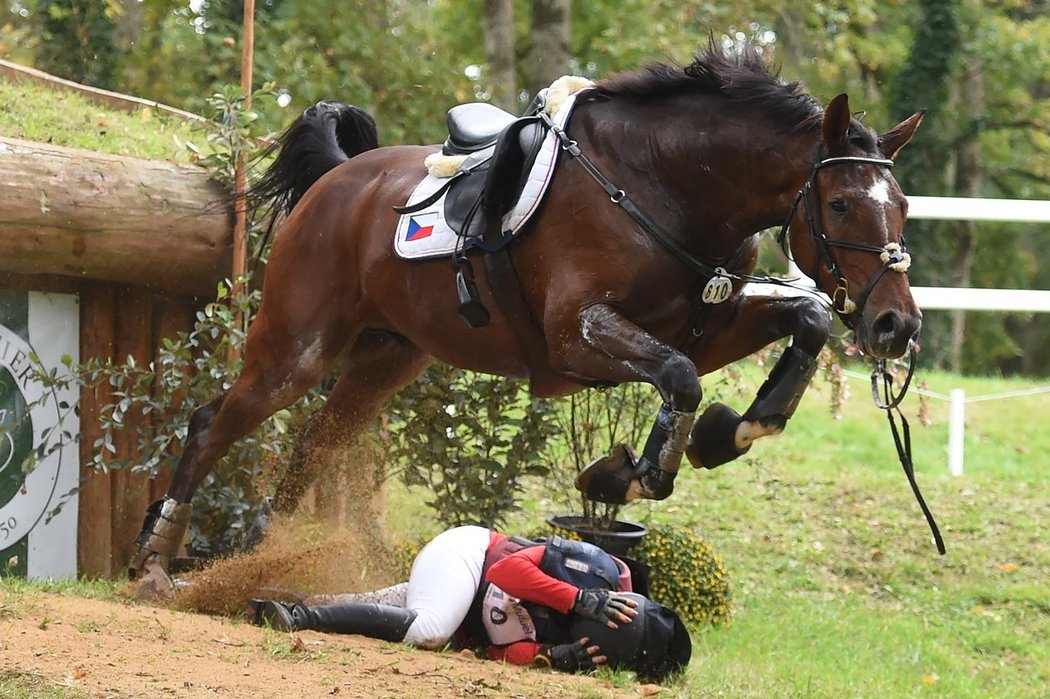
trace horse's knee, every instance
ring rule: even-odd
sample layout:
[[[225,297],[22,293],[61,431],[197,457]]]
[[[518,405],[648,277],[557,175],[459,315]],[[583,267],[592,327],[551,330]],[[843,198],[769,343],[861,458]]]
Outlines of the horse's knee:
[[[695,365],[686,355],[675,353],[664,365],[657,378],[657,386],[665,402],[677,411],[692,412],[696,410],[702,397],[698,373]]]
[[[831,315],[827,308],[817,299],[806,297],[799,297],[796,301],[798,326],[793,336],[793,344],[815,357],[824,346],[830,334],[831,326]]]

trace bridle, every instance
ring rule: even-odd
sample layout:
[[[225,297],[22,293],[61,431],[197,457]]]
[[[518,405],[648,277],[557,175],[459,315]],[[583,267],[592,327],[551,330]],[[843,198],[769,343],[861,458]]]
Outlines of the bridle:
[[[889,270],[905,274],[911,263],[911,257],[902,243],[890,243],[881,247],[864,243],[828,237],[824,229],[823,216],[814,214],[816,208],[811,201],[811,194],[818,191],[817,175],[821,169],[832,165],[850,163],[865,163],[883,167],[892,168],[894,164],[893,160],[866,156],[845,156],[824,158],[820,152],[811,170],[809,178],[796,195],[776,239],[787,255],[787,234],[790,222],[802,204],[811,242],[816,246],[819,258],[837,281],[837,287],[830,296],[832,307],[846,326],[853,331],[852,316],[861,312],[872,290]],[[848,281],[842,273],[831,252],[830,247],[835,247],[878,254],[883,264],[870,279],[855,302],[850,298]],[[819,279],[819,275],[813,275],[814,282]]]
[[[912,260],[902,243],[889,243],[883,247],[828,237],[823,227],[823,217],[815,215],[810,195],[817,190],[817,174],[824,167],[845,163],[866,163],[889,168],[894,164],[892,160],[865,156],[848,156],[823,158],[818,155],[809,177],[796,196],[777,238],[787,255],[787,232],[791,221],[801,203],[804,211],[811,242],[817,247],[819,258],[837,280],[837,288],[831,296],[831,305],[846,326],[853,331],[852,316],[860,313],[872,290],[889,270],[906,274]],[[907,371],[899,392],[894,391],[892,374],[889,370],[885,359],[878,359],[871,376],[872,394],[876,406],[886,412],[899,459],[914,495],[932,532],[938,552],[944,555],[945,546],[937,524],[919,489],[914,473],[909,426],[899,406],[909,387],[915,368],[916,353],[913,342],[909,347]],[[831,246],[879,254],[883,264],[867,283],[855,303],[850,297],[848,283],[831,253]],[[893,416],[895,410],[902,423],[900,432]]]

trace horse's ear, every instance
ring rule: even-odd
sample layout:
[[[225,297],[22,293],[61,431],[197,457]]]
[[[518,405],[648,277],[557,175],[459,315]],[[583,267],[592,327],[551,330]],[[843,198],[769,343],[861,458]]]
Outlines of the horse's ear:
[[[846,145],[851,119],[847,95],[843,93],[838,95],[830,102],[825,111],[822,124],[822,134],[825,144],[830,148]]]
[[[913,136],[915,131],[922,121],[926,110],[921,110],[880,136],[878,142],[881,149],[887,158],[894,159],[902,148],[909,143]]]

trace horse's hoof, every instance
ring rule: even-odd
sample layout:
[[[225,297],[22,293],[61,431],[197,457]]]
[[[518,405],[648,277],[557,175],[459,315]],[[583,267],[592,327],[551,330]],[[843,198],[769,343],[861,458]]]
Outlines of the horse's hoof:
[[[731,408],[721,403],[712,403],[692,426],[686,450],[686,456],[694,467],[712,469],[737,458],[750,449],[750,444],[741,451],[736,445],[736,430],[742,419],[741,415]]]
[[[618,445],[606,456],[595,459],[576,477],[575,486],[587,499],[614,505],[622,505],[628,501],[627,495],[633,481],[637,479],[635,457],[625,445]]]
[[[136,596],[141,601],[147,601],[170,600],[175,594],[176,586],[162,562],[159,555],[154,554],[146,559],[139,569],[136,576],[139,584]]]

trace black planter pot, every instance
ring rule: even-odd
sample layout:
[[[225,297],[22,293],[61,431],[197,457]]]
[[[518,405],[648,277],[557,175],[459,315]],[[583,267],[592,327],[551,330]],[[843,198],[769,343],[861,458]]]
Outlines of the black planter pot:
[[[577,533],[582,540],[598,546],[610,554],[624,556],[629,555],[631,549],[647,534],[648,530],[645,526],[636,523],[618,520],[614,521],[611,528],[602,528],[605,523],[580,515],[552,515],[546,519],[552,527]]]

